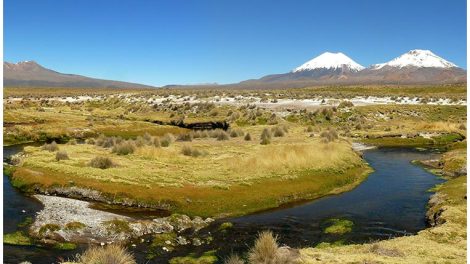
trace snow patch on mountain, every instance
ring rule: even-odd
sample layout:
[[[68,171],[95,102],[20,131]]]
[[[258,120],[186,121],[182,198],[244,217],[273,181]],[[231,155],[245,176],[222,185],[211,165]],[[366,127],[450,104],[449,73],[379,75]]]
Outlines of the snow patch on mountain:
[[[294,69],[292,72],[308,71],[318,69],[340,69],[345,67],[352,71],[359,71],[365,68],[354,61],[350,58],[344,54],[340,52],[336,53],[326,52]]]
[[[386,66],[401,68],[406,67],[417,67],[422,68],[426,67],[437,68],[452,68],[458,66],[436,55],[429,50],[422,50],[416,49],[408,52],[386,63],[376,64],[371,66],[372,69],[380,69]]]

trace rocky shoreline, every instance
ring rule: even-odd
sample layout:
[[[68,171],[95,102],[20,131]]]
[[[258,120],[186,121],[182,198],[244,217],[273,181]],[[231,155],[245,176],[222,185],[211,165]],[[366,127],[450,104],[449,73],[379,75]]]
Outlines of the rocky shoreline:
[[[123,242],[146,235],[166,233],[178,233],[188,229],[192,229],[196,231],[207,226],[214,220],[210,218],[203,219],[200,217],[191,218],[185,215],[172,215],[168,217],[149,219],[137,219],[130,217],[94,209],[90,208],[91,203],[79,200],[54,196],[40,195],[34,195],[33,197],[39,200],[45,207],[39,212],[30,228],[30,235],[38,239],[44,243],[67,242],[80,243],[93,243],[98,244],[119,242]]]

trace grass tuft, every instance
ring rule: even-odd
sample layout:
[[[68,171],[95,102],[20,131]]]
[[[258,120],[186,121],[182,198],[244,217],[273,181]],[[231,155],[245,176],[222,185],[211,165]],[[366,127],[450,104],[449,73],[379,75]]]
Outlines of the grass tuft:
[[[105,169],[107,169],[115,166],[112,160],[108,157],[100,156],[96,156],[98,157],[94,157],[91,161],[90,159],[89,166],[90,166],[94,168]]]

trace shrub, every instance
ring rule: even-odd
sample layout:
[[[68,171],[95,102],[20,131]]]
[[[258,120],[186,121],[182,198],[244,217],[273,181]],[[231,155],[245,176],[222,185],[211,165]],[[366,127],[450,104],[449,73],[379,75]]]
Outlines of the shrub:
[[[121,246],[117,244],[111,244],[104,247],[91,247],[85,251],[82,255],[78,257],[78,263],[89,264],[135,264],[137,263],[134,258],[133,255],[126,251],[126,249]]]
[[[150,143],[146,141],[142,136],[138,136],[134,141],[135,146],[138,147],[144,147],[142,146],[147,145]]]
[[[244,138],[245,141],[251,141],[252,139],[250,133],[247,133]]]
[[[132,154],[135,150],[135,144],[130,141],[124,141],[119,144],[116,145],[112,148],[112,152],[117,154],[118,155],[125,155]]]
[[[228,133],[223,130],[220,130],[217,136],[217,139],[218,141],[229,140],[230,137]]]
[[[342,100],[338,106],[338,108],[350,108],[354,106],[354,105],[351,101],[345,100],[343,102]]]
[[[244,132],[240,129],[233,129],[229,131],[231,137],[236,137],[243,136],[244,134]]]
[[[198,157],[205,154],[205,153],[197,149],[193,148],[190,146],[183,146],[182,150],[182,154],[186,156]]]
[[[46,150],[52,152],[59,150],[57,143],[54,140],[52,143],[48,144],[44,144],[42,147],[43,150]]]
[[[224,264],[244,264],[244,261],[237,255],[232,255],[224,261]]]
[[[466,125],[465,124],[461,124],[459,127],[460,130],[466,130]]]
[[[114,166],[114,164],[111,159],[107,157],[97,156],[90,161],[89,164],[91,167],[96,168],[105,169],[110,168]]]
[[[189,142],[193,140],[193,134],[191,133],[185,133],[187,134],[182,134],[178,135],[177,140],[180,141],[185,141]]]
[[[264,231],[259,234],[258,238],[255,242],[254,247],[250,251],[248,257],[250,263],[276,263],[278,247],[277,241],[277,237],[273,236],[272,231]]]
[[[90,138],[86,140],[85,143],[87,144],[94,145],[95,144],[95,140],[92,138]]]
[[[68,141],[68,144],[72,145],[76,145],[77,144],[77,140],[76,139],[72,139]]]
[[[285,134],[285,130],[281,127],[277,126],[271,129],[271,130],[275,138],[276,137],[283,137]]]
[[[310,133],[314,131],[312,126],[308,126],[306,131]]]
[[[261,141],[260,144],[265,145],[270,144],[272,135],[270,130],[266,128],[265,128],[262,133],[260,137]]]
[[[56,154],[56,160],[58,161],[63,160],[67,160],[69,159],[68,155],[66,151],[58,151]]]
[[[158,137],[154,137],[156,138],[153,138],[153,145],[156,147],[161,147],[161,143],[159,138]]]
[[[248,257],[249,263],[259,263],[282,264],[289,264],[298,262],[298,254],[286,248],[279,247],[277,241],[277,236],[275,236],[269,231],[265,231],[260,233],[257,239],[253,248],[249,251]]]
[[[332,128],[328,128],[328,130],[322,132],[320,135],[325,143],[331,142],[337,139],[338,139],[338,135],[336,131]]]
[[[116,142],[116,138],[112,137],[107,137],[103,135],[102,135],[98,137],[95,142],[95,145],[100,146],[104,148],[110,148],[114,146]]]
[[[207,130],[203,130],[202,132],[201,130],[200,137],[203,138],[208,138],[209,136],[209,134]]]
[[[165,134],[160,140],[161,146],[164,147],[169,147],[174,140],[174,136],[173,135],[168,133],[169,134]]]
[[[146,132],[143,137],[144,141],[149,145],[153,144],[152,143],[152,136],[150,134]]]
[[[270,139],[272,138],[272,134],[270,130],[266,128],[264,129],[263,130],[261,135],[261,139],[266,138]]]

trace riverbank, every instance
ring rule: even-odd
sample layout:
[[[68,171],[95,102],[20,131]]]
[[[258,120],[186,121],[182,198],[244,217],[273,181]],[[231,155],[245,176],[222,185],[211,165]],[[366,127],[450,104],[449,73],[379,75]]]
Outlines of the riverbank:
[[[242,215],[270,208],[274,208],[286,203],[303,200],[309,200],[350,190],[366,178],[370,170],[357,153],[352,150],[351,144],[343,140],[326,143],[318,136],[313,137],[301,127],[292,127],[280,137],[272,137],[271,144],[263,145],[254,139],[261,137],[264,126],[253,126],[242,133],[250,134],[253,140],[245,140],[242,136],[220,140],[209,138],[198,138],[191,141],[174,141],[167,147],[159,147],[144,145],[136,148],[134,152],[127,155],[120,155],[104,147],[88,144],[59,144],[57,150],[51,152],[40,147],[25,147],[21,161],[11,177],[13,185],[25,191],[44,193],[50,193],[63,196],[111,203],[115,204],[158,208],[192,216],[219,217]],[[106,169],[94,168],[88,164],[96,156],[107,157],[116,165]],[[56,161],[57,151],[67,152],[68,159]],[[197,156],[184,154],[185,147],[202,154]]]
[[[467,249],[467,227],[466,223],[467,207],[466,190],[467,175],[461,175],[462,167],[467,165],[460,160],[466,160],[466,152],[464,148],[444,154],[440,160],[441,166],[431,168],[434,172],[445,177],[449,180],[433,189],[436,193],[430,198],[427,218],[431,227],[419,232],[417,235],[401,237],[377,242],[357,245],[335,246],[335,244],[323,245],[317,248],[305,248],[301,250],[301,257],[302,263],[360,263],[364,262],[395,263],[466,263]],[[449,173],[451,169],[457,173]]]

